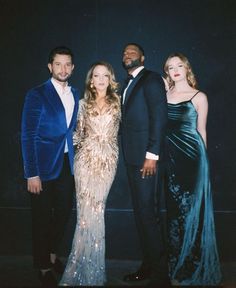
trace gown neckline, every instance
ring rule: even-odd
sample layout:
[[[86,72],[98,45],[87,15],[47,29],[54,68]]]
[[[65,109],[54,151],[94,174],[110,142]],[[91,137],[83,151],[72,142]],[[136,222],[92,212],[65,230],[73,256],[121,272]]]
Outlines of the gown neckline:
[[[187,100],[175,103],[166,102],[171,105],[178,105],[184,103],[190,102],[192,103],[192,101],[191,101],[192,99],[192,98],[188,100]]]
[[[200,91],[199,89],[190,99],[183,101],[175,103],[166,102],[171,105],[176,105],[184,103],[191,102],[192,104],[192,100]]]
[[[178,105],[185,103],[189,103],[187,102],[191,103],[191,105],[194,109],[196,112],[197,114],[197,112],[196,108],[192,102],[192,99],[187,100],[176,103],[171,103],[167,102],[168,105],[173,105],[171,106]]]

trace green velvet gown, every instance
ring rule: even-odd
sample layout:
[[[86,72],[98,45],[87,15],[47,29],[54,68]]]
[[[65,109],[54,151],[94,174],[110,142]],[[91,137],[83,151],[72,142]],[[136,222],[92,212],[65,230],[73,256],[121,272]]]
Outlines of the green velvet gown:
[[[182,285],[215,285],[220,283],[221,279],[221,273],[215,235],[214,218],[209,173],[209,165],[205,145],[201,136],[197,130],[197,119],[198,115],[192,102],[193,96],[190,100],[174,104],[168,103],[168,120],[167,135],[165,140],[166,154],[166,202],[167,206],[168,238],[169,272],[171,280],[177,281]]]

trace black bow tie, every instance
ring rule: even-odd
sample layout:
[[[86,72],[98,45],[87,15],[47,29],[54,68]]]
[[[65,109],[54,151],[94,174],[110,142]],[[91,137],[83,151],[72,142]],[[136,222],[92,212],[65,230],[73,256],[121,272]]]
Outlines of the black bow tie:
[[[126,87],[128,85],[129,81],[134,79],[133,75],[129,74],[128,75],[125,81]]]

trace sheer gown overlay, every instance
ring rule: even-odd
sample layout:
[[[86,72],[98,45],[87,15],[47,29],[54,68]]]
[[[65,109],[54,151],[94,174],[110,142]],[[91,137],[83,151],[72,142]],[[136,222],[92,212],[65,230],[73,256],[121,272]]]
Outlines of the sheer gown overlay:
[[[167,181],[166,193],[168,232],[169,273],[171,281],[176,281],[182,285],[213,285],[218,284],[221,280],[221,274],[216,242],[211,190],[209,176],[209,167],[207,155],[204,142],[197,130],[197,112],[191,100],[174,104],[168,103],[168,122],[166,142],[166,155],[167,159],[166,163],[167,167],[166,171]]]
[[[75,155],[74,170],[76,190],[77,218],[77,222],[70,255],[69,256],[65,271],[59,285],[66,286],[77,286],[81,285],[86,286],[101,286],[106,282],[105,263],[105,237],[104,214],[106,200],[116,172],[118,156],[118,151],[117,136],[120,118],[120,110],[114,107],[114,103],[109,105],[102,112],[95,106],[89,110],[85,109],[87,104],[84,100],[80,100],[77,129],[74,135],[74,142],[77,146],[77,151]]]

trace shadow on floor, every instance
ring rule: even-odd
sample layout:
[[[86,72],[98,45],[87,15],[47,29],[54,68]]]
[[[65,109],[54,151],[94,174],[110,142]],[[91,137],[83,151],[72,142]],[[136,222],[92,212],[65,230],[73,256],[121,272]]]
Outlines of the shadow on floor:
[[[0,256],[0,287],[40,287],[40,283],[37,277],[37,272],[33,269],[32,264],[32,256]],[[139,267],[140,263],[139,261],[119,260],[107,260],[106,264],[107,268],[107,275],[108,281],[107,286],[118,286],[122,287],[127,286],[137,286],[136,282],[132,285],[133,284],[128,284],[122,281],[123,276],[128,273],[133,272]],[[236,287],[236,262],[228,262],[226,263],[222,263],[223,283],[221,287],[230,288]],[[142,283],[141,286],[145,286],[145,283]]]

